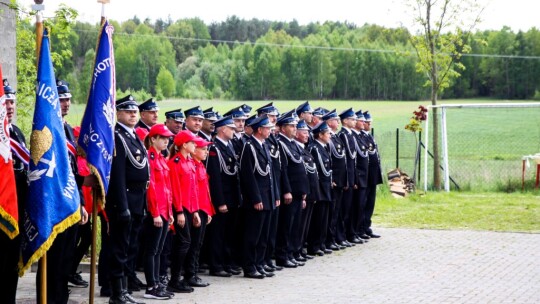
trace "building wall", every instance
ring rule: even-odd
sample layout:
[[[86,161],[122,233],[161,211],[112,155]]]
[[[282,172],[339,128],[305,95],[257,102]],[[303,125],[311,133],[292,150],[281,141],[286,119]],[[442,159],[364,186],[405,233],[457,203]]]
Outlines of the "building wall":
[[[2,66],[3,77],[8,78],[10,83],[13,87],[17,88],[16,73],[16,16],[15,11],[12,10],[6,5],[11,1],[7,0],[0,0],[0,63]]]

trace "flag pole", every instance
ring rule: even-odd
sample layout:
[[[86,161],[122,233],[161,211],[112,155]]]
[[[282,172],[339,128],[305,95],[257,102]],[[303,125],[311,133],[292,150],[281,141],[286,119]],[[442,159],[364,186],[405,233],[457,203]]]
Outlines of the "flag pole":
[[[36,11],[36,67],[40,66],[39,65],[39,61],[41,46],[43,35],[43,19],[42,12],[44,9],[43,0],[35,0],[35,5],[32,5],[32,9]],[[46,251],[39,260],[40,276],[40,293],[39,304],[47,304],[47,255]]]
[[[95,283],[96,263],[96,257],[97,255],[96,250],[97,228],[97,211],[99,202],[102,192],[100,188],[102,186],[96,182],[92,188],[93,205],[92,212],[92,233],[91,256],[90,281],[89,292],[89,304],[94,304]],[[105,24],[106,19],[105,14],[105,5],[111,1],[109,0],[97,0],[98,3],[101,3],[101,27]],[[102,225],[107,223],[101,223]]]

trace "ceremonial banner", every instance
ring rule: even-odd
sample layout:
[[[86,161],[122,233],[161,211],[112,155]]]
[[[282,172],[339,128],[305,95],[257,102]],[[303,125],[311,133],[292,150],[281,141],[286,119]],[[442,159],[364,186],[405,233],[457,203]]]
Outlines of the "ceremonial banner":
[[[4,232],[8,237],[12,239],[19,234],[18,219],[18,209],[16,188],[10,144],[10,139],[8,127],[8,121],[5,94],[3,86],[0,86],[0,177],[0,230]],[[1,65],[0,67],[0,80],[3,80]]]
[[[47,30],[44,30],[39,56],[37,81],[36,100],[30,146],[30,158],[28,175],[29,183],[29,194],[24,221],[20,275],[34,262],[44,255],[53,243],[57,235],[80,220],[80,201],[78,188],[69,162],[65,132],[63,126],[59,101],[50,51],[50,45]]]
[[[99,180],[103,200],[108,189],[114,148],[115,103],[115,73],[114,56],[112,40],[113,27],[106,21],[102,26],[98,43],[95,62],[89,96],[82,122],[80,134],[78,141],[79,147],[84,151],[89,167]]]

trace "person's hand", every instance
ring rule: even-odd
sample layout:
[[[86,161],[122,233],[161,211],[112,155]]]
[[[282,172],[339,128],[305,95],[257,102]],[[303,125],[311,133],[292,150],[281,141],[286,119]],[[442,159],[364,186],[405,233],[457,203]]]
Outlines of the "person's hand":
[[[287,205],[291,203],[292,201],[292,194],[290,193],[285,193],[284,196],[284,203]]]
[[[353,186],[353,190],[354,188],[355,190],[359,188],[358,187],[356,184]]]
[[[193,215],[193,226],[198,228],[199,227],[201,226],[201,219],[198,212],[194,212]]]
[[[254,205],[255,210],[259,211],[263,210],[263,203],[261,202],[258,203]]]
[[[88,214],[85,208],[81,206],[80,209],[81,207],[81,216],[80,225],[84,225],[88,222],[89,216],[88,218]]]
[[[281,202],[279,199],[275,201],[276,208],[277,207],[279,207],[281,203],[279,202]]]
[[[178,225],[182,228],[184,228],[185,224],[185,215],[182,213],[181,213],[177,215],[177,221]]]
[[[174,217],[172,214],[169,219],[169,225],[172,225],[174,221]]]
[[[153,217],[153,223],[155,227],[159,227],[158,228],[163,226],[163,221],[161,217],[162,216],[156,216],[158,217]]]
[[[127,222],[131,220],[131,215],[129,209],[125,209],[127,210],[124,210],[119,213],[118,214],[118,220],[122,222]]]
[[[302,209],[305,209],[307,204],[306,203],[305,199],[303,200],[302,201]]]
[[[218,207],[218,211],[221,213],[225,213],[228,212],[228,209],[226,204],[225,204],[223,205],[222,205]]]
[[[332,182],[331,187],[333,188],[337,186],[338,185],[334,182]]]
[[[210,224],[211,220],[212,222],[212,217],[210,216],[208,216],[207,223],[207,225]]]

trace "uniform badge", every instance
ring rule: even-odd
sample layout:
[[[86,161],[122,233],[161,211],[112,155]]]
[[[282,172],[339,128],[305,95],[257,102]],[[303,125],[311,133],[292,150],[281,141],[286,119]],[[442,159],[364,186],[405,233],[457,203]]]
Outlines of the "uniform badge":
[[[229,157],[228,160],[230,162],[232,162],[232,158]]]
[[[178,163],[180,159],[179,157],[176,157],[174,160],[175,163]]]
[[[154,152],[151,152],[150,155],[150,159],[153,160],[155,159],[155,155]]]
[[[138,155],[135,157],[137,161],[140,161],[141,160],[141,156]]]
[[[137,151],[134,153],[138,154],[141,154],[141,152],[138,148]]]

